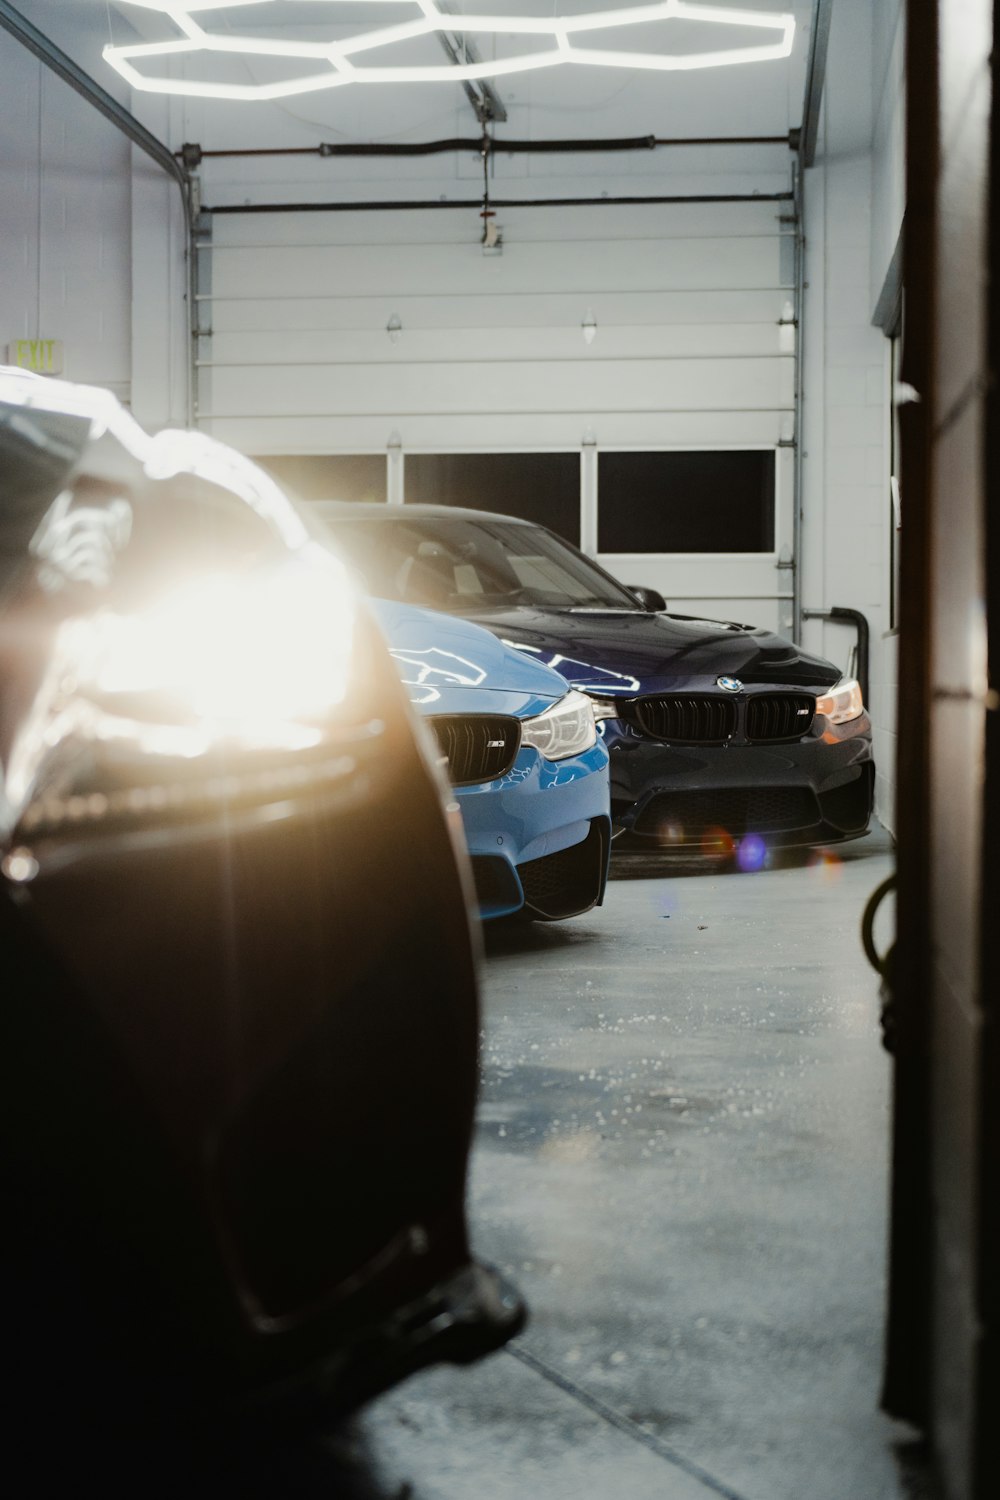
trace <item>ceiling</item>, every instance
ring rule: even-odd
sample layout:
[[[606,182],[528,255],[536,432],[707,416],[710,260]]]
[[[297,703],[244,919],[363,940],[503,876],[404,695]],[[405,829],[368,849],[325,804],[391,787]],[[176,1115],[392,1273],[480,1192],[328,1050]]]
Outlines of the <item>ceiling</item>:
[[[571,63],[503,76],[485,86],[499,116],[488,127],[497,145],[492,171],[499,187],[528,188],[527,179],[543,179],[551,190],[558,179],[588,179],[588,192],[661,191],[665,176],[684,191],[779,191],[788,186],[791,156],[786,146],[679,147],[613,155],[503,156],[503,140],[589,140],[628,137],[780,137],[801,124],[814,0],[751,0],[756,12],[794,13],[797,29],[789,58],[698,70],[666,72]],[[446,81],[355,84],[268,101],[181,98],[131,90],[102,57],[103,47],[177,38],[175,22],[124,0],[21,0],[21,12],[141,118],[172,150],[193,141],[207,151],[305,149],[328,143],[409,143],[482,134],[474,105],[485,87]],[[199,22],[216,33],[277,39],[339,37],[411,19],[418,12],[418,0],[258,0],[253,5],[229,2],[226,7],[198,13]],[[435,157],[337,162],[336,181],[373,194],[449,192],[449,183],[481,174],[481,163],[461,152],[452,163]],[[642,53],[756,45],[778,34],[684,19],[616,28],[600,34],[602,47]],[[180,78],[214,78],[243,83],[274,81],[285,67],[265,57],[217,55],[207,58],[144,59],[142,66]],[[546,18],[635,8],[622,0],[437,0],[454,13]],[[242,193],[250,183],[276,193],[289,171],[241,161],[212,165],[216,200]],[[378,50],[381,64],[450,65],[437,34]],[[514,52],[550,45],[550,38],[515,37],[489,32],[472,37],[479,58],[507,58]],[[293,166],[298,196],[330,193],[331,167],[327,161]]]

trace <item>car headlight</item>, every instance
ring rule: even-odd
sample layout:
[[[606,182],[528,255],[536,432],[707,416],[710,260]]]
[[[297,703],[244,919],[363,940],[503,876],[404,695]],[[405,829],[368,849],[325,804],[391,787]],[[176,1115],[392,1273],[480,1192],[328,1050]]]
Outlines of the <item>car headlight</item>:
[[[855,679],[842,679],[828,694],[818,697],[816,701],[816,714],[825,716],[833,725],[848,722],[860,716],[864,711],[864,707],[860,685]]]
[[[538,716],[521,721],[521,743],[535,748],[547,759],[557,761],[582,753],[596,744],[597,734],[593,705],[587,695],[573,689],[553,706]]]
[[[322,549],[309,549],[248,573],[198,574],[131,611],[108,609],[63,624],[48,678],[12,757],[10,783],[25,791],[40,753],[72,738],[144,755],[194,761],[222,748],[292,752],[320,747],[330,718],[347,699],[355,679],[356,597],[342,565]]]
[[[618,718],[621,716],[621,708],[614,698],[598,696],[591,694],[590,699],[596,720],[600,721]]]

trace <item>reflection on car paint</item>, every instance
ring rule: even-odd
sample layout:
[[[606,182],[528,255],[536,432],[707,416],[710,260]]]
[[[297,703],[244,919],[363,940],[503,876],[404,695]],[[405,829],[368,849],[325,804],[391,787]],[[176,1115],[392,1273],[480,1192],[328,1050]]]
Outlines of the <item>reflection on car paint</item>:
[[[411,701],[421,706],[440,701],[441,695],[438,685],[476,687],[486,679],[486,669],[464,658],[435,646],[419,649],[394,647],[390,644],[388,652],[402,669],[400,676],[404,685],[420,690],[419,697],[411,693]]]
[[[56,592],[70,581],[90,584],[99,589],[108,587],[113,573],[115,554],[124,550],[131,533],[133,512],[129,500],[117,494],[101,507],[75,504],[78,495],[65,490],[50,507],[29,545],[29,552],[43,563],[38,572],[39,583],[46,592]]]
[[[623,693],[631,693],[640,691],[640,683],[637,678],[557,653],[546,653],[542,648],[502,637],[503,643],[514,649],[536,657],[583,691],[599,691],[614,688]]]

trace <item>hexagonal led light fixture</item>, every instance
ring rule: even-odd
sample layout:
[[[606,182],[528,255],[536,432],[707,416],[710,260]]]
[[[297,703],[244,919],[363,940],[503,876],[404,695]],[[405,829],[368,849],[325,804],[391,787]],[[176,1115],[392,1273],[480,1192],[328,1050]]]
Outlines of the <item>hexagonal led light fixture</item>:
[[[567,64],[665,71],[689,70],[779,59],[791,54],[795,25],[794,16],[671,0],[559,17],[451,13],[439,11],[435,0],[306,0],[311,5],[335,6],[342,12],[353,4],[410,4],[416,13],[412,21],[325,41],[243,35],[206,29],[194,16],[253,6],[280,7],[284,0],[121,0],[127,4],[162,13],[179,31],[176,40],[104,47],[103,56],[134,88],[150,92],[241,100],[268,100],[356,84],[472,81]],[[770,33],[774,39],[759,44],[698,52],[627,52],[577,45],[572,39],[637,25],[652,25],[686,20],[733,28],[751,28]],[[543,49],[491,60],[435,65],[359,65],[353,60],[387,46],[412,41],[436,32],[524,36],[546,42]],[[159,57],[189,57],[204,55],[315,63],[317,71],[266,83],[241,84],[160,77],[142,72],[141,61]]]

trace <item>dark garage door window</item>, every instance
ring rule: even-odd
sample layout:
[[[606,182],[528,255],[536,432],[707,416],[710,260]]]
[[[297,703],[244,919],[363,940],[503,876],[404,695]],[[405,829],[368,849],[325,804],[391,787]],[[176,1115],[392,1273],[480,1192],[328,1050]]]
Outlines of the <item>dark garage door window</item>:
[[[385,454],[363,455],[285,455],[256,457],[255,461],[296,497],[303,500],[329,500],[375,502],[385,502],[387,498],[387,463]]]
[[[772,451],[626,452],[601,452],[598,459],[598,549],[600,553],[712,553],[773,552],[775,463]]]
[[[580,461],[578,453],[507,453],[499,454],[406,454],[404,476],[406,502],[460,506],[516,516],[545,526],[576,546],[580,540]]]

